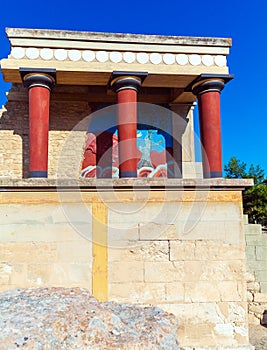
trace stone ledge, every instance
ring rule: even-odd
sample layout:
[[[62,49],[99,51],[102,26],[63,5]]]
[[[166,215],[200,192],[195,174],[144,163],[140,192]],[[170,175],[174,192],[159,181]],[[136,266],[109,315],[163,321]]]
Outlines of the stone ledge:
[[[182,347],[181,350],[253,350],[255,349],[254,346],[250,345],[234,345],[232,346],[224,346],[206,347]]]
[[[69,178],[59,179],[40,178],[22,179],[17,179],[4,177],[0,179],[0,192],[28,189],[35,190],[47,188],[52,190],[59,188],[68,190],[69,189],[76,190],[89,189],[106,190],[110,189],[123,190],[127,189],[140,190],[181,190],[185,189],[200,190],[241,190],[247,187],[253,186],[253,179],[226,179],[222,178],[206,179],[175,179],[159,178],[155,179],[141,178],[102,179],[89,178],[85,179],[73,179]]]
[[[113,42],[118,43],[118,42],[150,44],[167,45],[181,45],[204,46],[216,46],[229,47],[233,44],[231,38],[202,37],[188,36],[171,36],[155,35],[141,34],[96,32],[76,31],[62,30],[40,29],[18,28],[6,28],[7,37],[12,41],[13,38],[26,39],[30,38],[39,39],[43,39],[85,41],[90,41]]]

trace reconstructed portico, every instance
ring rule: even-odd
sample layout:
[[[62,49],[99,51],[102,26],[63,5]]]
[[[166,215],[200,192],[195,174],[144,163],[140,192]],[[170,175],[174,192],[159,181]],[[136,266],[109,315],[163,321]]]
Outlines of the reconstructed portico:
[[[249,350],[245,266],[246,260],[242,205],[242,189],[253,184],[251,179],[222,179],[222,141],[220,125],[220,97],[226,84],[233,78],[226,63],[232,40],[223,38],[183,37],[81,32],[9,28],[7,34],[11,44],[10,54],[0,62],[5,81],[12,83],[7,102],[0,115],[0,243],[1,290],[23,287],[58,286],[87,288],[98,300],[156,305],[177,316],[179,323],[178,339],[183,349],[228,350]],[[202,151],[202,162],[195,162],[193,108],[198,104]]]
[[[57,93],[57,86],[87,86],[87,95],[82,97],[89,103],[118,103],[118,124],[120,177],[137,177],[137,161],[136,138],[138,113],[136,103],[141,102],[173,106],[192,105],[195,100],[199,99],[199,110],[203,165],[203,176],[207,178],[222,177],[222,165],[220,119],[220,94],[225,85],[232,77],[229,73],[226,60],[231,44],[231,39],[215,38],[168,37],[142,35],[87,33],[17,29],[8,29],[7,33],[12,46],[11,53],[8,58],[1,61],[1,67],[5,80],[14,83],[23,83],[28,88],[30,121],[30,144],[29,177],[48,177],[48,138],[50,91],[54,87],[51,98],[67,97]],[[174,153],[174,161],[177,165],[183,158],[177,151],[169,149],[170,154]],[[172,130],[174,140],[179,130]],[[189,115],[185,114],[181,118],[186,119]],[[73,99],[71,92],[67,98]]]

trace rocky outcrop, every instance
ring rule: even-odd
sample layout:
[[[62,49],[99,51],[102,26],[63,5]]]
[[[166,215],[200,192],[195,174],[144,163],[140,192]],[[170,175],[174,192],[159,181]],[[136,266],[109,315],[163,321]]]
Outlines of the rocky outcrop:
[[[178,324],[176,318],[156,307],[141,307],[128,304],[120,304],[108,302],[104,303],[98,302],[87,290],[79,288],[39,288],[37,289],[18,289],[5,292],[0,294],[0,341],[2,350],[24,349],[46,349],[60,350],[69,349],[96,349],[100,350],[107,349],[120,350],[124,349],[131,350],[139,349],[154,350],[158,349],[175,350],[179,349],[176,337]]]

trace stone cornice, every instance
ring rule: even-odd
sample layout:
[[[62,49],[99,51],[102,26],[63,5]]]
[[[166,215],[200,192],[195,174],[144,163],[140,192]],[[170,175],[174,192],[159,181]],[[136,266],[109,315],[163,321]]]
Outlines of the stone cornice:
[[[79,41],[97,41],[121,43],[121,42],[132,43],[141,43],[150,44],[167,45],[206,46],[212,46],[231,47],[233,41],[229,38],[204,37],[182,36],[167,36],[157,35],[135,34],[122,33],[90,32],[77,31],[59,30],[35,29],[18,28],[7,28],[6,32],[12,44],[13,39],[17,38],[52,39],[63,39]]]

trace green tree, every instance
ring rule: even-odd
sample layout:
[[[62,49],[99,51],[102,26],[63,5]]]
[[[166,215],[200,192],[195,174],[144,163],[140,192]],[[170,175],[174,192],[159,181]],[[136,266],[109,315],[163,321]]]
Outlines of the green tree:
[[[235,157],[232,157],[229,161],[224,168],[226,178],[254,178],[254,186],[248,188],[243,191],[243,203],[244,213],[248,214],[249,222],[262,224],[263,226],[267,226],[267,180],[264,174],[264,170],[258,165],[251,164],[247,170],[247,163],[241,161]]]

